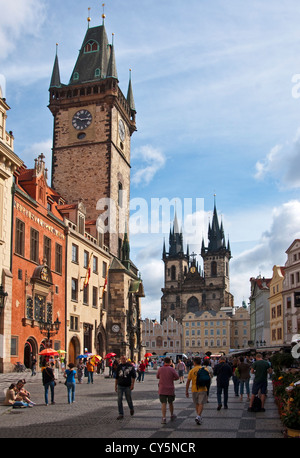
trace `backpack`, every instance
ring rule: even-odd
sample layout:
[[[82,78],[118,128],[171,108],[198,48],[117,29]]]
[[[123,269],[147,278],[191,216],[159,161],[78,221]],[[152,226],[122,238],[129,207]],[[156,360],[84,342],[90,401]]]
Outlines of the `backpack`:
[[[255,412],[259,412],[261,409],[262,403],[261,405],[261,400],[257,395],[254,399],[252,406],[252,411]]]
[[[201,367],[198,371],[197,373],[196,382],[197,389],[201,387],[204,387],[208,385],[210,381],[210,377],[209,372],[204,368],[206,367]]]

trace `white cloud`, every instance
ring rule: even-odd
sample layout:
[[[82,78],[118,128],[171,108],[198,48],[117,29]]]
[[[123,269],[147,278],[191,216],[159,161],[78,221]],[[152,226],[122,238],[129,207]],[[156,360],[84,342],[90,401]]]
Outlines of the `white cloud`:
[[[253,248],[242,252],[231,260],[231,291],[235,297],[235,304],[240,306],[243,299],[248,300],[250,293],[250,285],[249,281],[250,277],[255,277],[260,274],[265,277],[272,277],[272,269],[274,265],[284,265],[286,260],[286,256],[285,252],[295,238],[300,238],[300,201],[296,200],[291,200],[278,207],[274,208],[272,214],[272,221],[269,229],[262,233],[260,239]]]
[[[273,147],[263,160],[257,162],[255,167],[256,169],[255,178],[258,180],[263,180],[269,176],[278,181],[279,185],[288,188],[300,188],[300,182],[299,170],[300,166],[300,130],[299,128],[292,142],[287,142],[283,145],[277,145]]]
[[[43,153],[45,157],[45,163],[48,170],[48,180],[50,176],[51,166],[51,162],[52,154],[51,156],[52,143],[52,139],[46,139],[46,140],[34,143],[31,144],[24,149],[22,156],[26,166],[29,168],[33,168],[34,164],[33,160],[39,156],[39,155]]]
[[[45,13],[45,4],[43,0],[16,0],[10,1],[4,0],[0,0],[1,21],[0,26],[0,40],[1,44],[0,51],[0,58],[6,58],[16,47],[22,36],[27,35],[37,36],[41,26],[43,23],[46,16]]]
[[[147,185],[151,182],[155,175],[160,169],[164,167],[166,159],[162,151],[149,145],[145,145],[136,150],[133,151],[132,156],[133,160],[138,164],[138,168],[134,173],[131,181],[133,185],[140,185],[142,184]]]

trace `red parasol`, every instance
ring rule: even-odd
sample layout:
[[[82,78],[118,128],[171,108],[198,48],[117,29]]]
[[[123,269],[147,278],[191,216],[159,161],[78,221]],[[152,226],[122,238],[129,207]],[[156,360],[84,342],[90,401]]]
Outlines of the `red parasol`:
[[[152,355],[152,353],[147,353],[146,352],[145,357],[151,357]]]
[[[55,356],[59,355],[59,353],[53,349],[51,348],[47,348],[43,350],[39,353],[39,355],[50,356]]]
[[[105,357],[105,359],[108,359],[112,357],[116,356],[116,354],[112,352],[110,353],[108,353]]]

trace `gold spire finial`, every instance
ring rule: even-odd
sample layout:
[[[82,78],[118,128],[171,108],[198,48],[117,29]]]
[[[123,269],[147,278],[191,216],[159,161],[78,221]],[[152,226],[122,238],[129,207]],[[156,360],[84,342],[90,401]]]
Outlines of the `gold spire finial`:
[[[104,24],[104,19],[106,18],[105,11],[105,3],[102,4],[103,10],[102,18],[103,20],[103,26]]]
[[[91,8],[89,6],[88,11],[88,15],[87,19],[88,23],[88,27],[89,29],[89,24],[91,20],[90,13]]]

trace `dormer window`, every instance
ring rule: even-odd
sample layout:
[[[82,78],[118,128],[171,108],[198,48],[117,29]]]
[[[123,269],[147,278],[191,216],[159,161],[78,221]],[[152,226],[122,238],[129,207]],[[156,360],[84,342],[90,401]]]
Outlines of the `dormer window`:
[[[96,68],[95,71],[95,77],[100,77],[100,68]]]
[[[98,43],[92,40],[91,40],[85,45],[84,50],[85,54],[86,53],[98,51],[99,48]]]
[[[74,72],[73,77],[74,82],[75,80],[79,80],[79,73],[78,72]]]

